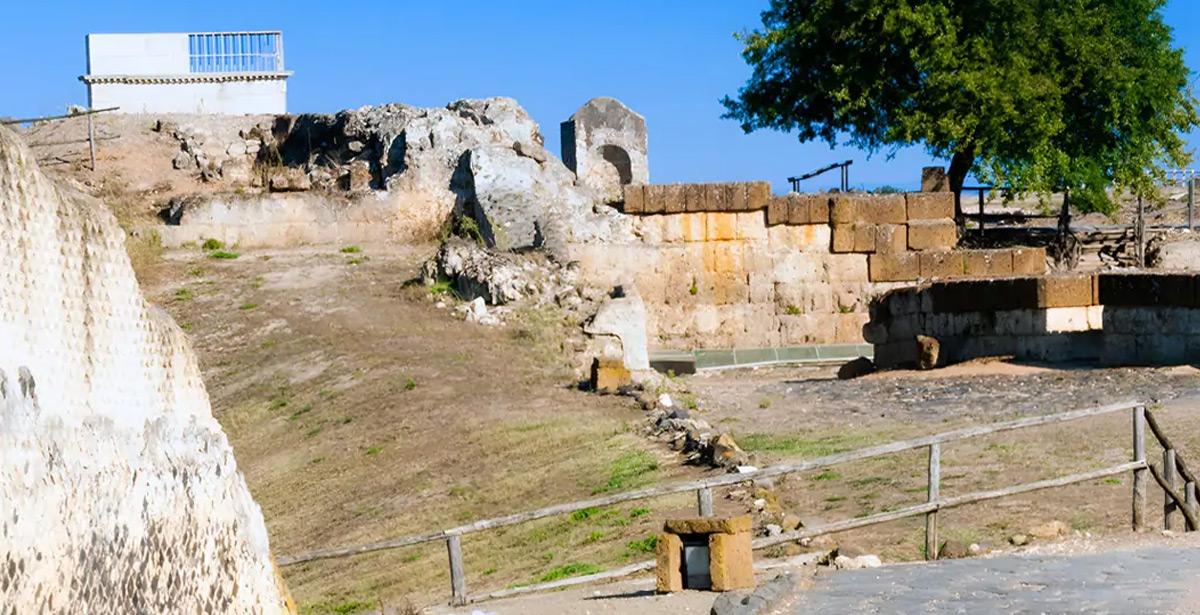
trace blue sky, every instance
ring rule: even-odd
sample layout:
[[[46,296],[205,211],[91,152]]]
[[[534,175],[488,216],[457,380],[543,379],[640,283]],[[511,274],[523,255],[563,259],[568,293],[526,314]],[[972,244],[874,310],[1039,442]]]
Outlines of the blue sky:
[[[356,2],[300,1],[283,3],[212,0],[188,3],[142,0],[119,2],[8,2],[0,28],[0,80],[0,116],[28,116],[63,112],[67,104],[86,102],[85,88],[77,79],[85,68],[84,37],[88,32],[204,31],[280,28],[284,33],[287,67],[296,73],[289,83],[289,110],[325,112],[368,104],[397,102],[436,107],[458,98],[500,95],[515,97],[541,125],[551,151],[558,153],[558,124],[592,96],[615,96],[648,118],[651,178],[655,182],[769,179],[782,190],[785,178],[837,160],[852,159],[851,183],[871,187],[887,184],[908,188],[918,185],[919,167],[930,161],[919,148],[904,149],[891,158],[818,143],[801,144],[791,135],[764,132],[745,135],[734,122],[721,119],[720,97],[734,93],[749,74],[732,33],[755,26],[767,0],[611,0],[604,2],[564,2],[560,0],[493,0]],[[1199,0],[1170,0],[1165,14],[1194,71],[1200,64],[1200,30],[1188,27]],[[828,187],[837,181],[834,172],[827,181],[805,184],[806,189]],[[1192,135],[1192,146],[1200,145],[1200,136]]]

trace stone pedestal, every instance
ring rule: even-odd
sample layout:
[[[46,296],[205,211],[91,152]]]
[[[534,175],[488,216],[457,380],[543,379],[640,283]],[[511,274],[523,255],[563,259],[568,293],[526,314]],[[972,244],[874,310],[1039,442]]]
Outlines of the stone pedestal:
[[[750,515],[727,518],[703,518],[668,520],[658,539],[657,554],[657,591],[661,593],[677,592],[686,589],[709,589],[722,592],[753,587],[754,581]],[[684,551],[690,547],[702,549],[707,546],[707,576],[701,571],[686,569],[688,565],[702,565],[695,556],[689,558]],[[687,580],[706,577],[710,580],[707,587],[692,586]]]

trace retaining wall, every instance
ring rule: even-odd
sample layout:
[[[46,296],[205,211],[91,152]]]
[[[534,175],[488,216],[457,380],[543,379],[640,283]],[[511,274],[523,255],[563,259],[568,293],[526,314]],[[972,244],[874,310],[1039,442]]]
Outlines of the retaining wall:
[[[958,250],[952,194],[806,194],[772,195],[767,182],[643,185],[625,187],[624,212],[633,218],[634,241],[572,246],[570,255],[581,263],[583,278],[593,283],[614,285],[633,279],[648,308],[648,331],[652,345],[679,348],[762,348],[808,344],[861,343],[872,297],[917,280],[1014,273],[1039,274],[1045,271],[1045,252],[1039,249]]]
[[[1084,274],[936,282],[887,292],[872,305],[872,319],[864,330],[867,341],[875,345],[875,363],[884,369],[916,364],[919,351],[917,336],[933,337],[940,343],[939,366],[991,355],[1048,361],[1095,360],[1112,365],[1168,365],[1189,363],[1200,357],[1200,276],[1189,274],[1123,273]]]

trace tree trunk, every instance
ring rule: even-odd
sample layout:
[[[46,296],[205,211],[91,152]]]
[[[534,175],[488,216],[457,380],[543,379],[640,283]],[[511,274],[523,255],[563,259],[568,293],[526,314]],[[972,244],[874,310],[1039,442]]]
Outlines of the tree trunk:
[[[969,143],[963,149],[955,152],[952,158],[948,174],[951,188],[955,196],[955,213],[957,222],[961,227],[964,222],[962,212],[961,195],[966,176],[968,175],[973,165],[975,156],[975,145]]]

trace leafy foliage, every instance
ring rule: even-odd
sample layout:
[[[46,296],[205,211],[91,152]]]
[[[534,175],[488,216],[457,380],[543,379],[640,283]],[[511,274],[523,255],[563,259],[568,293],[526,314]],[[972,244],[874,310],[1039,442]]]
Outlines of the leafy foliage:
[[[1172,47],[1171,32],[1159,13],[1166,0],[774,0],[762,15],[763,29],[739,35],[753,75],[735,98],[725,97],[726,117],[740,121],[747,132],[763,128],[796,132],[801,140],[839,141],[874,152],[919,142],[935,157],[951,158],[950,180],[956,191],[970,170],[983,181],[1041,193],[1069,188],[1073,204],[1086,211],[1111,211],[1110,186],[1148,195],[1166,167],[1184,166],[1188,161],[1181,134],[1200,123],[1182,51]]]

